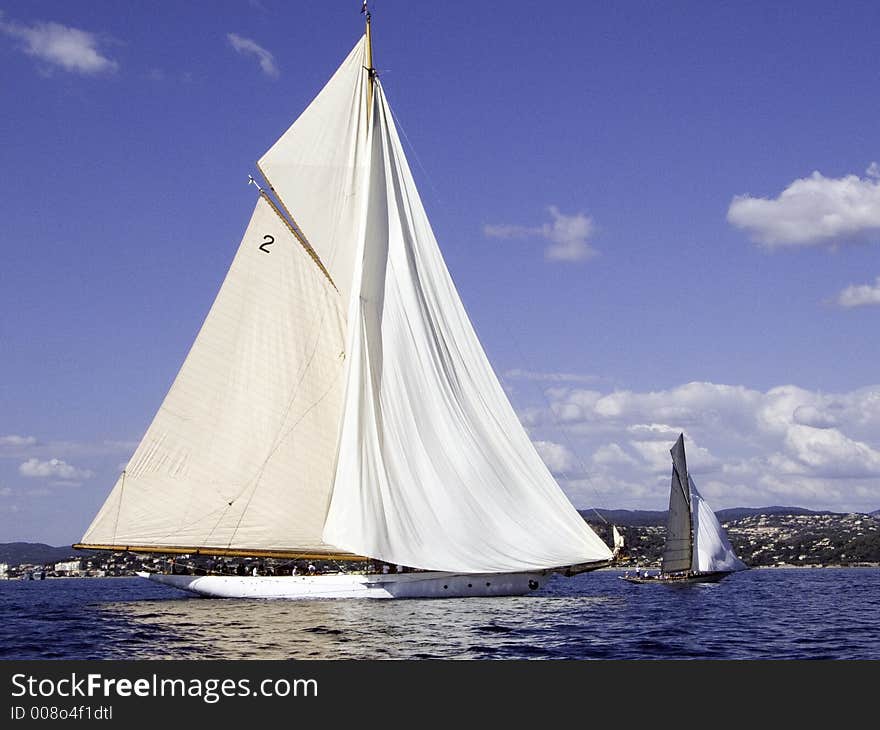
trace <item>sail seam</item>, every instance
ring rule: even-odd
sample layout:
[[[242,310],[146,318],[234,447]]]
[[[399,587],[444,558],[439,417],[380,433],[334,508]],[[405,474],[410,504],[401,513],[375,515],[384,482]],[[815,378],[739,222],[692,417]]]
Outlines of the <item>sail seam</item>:
[[[299,424],[323,401],[336,385],[340,373],[339,370],[327,389],[312,404],[308,406],[294,423],[284,432],[278,436],[274,444],[265,458],[254,481],[250,494],[228,541],[227,547],[232,544],[261,482],[262,476],[269,461]],[[315,331],[315,338],[310,356],[301,373],[295,389],[287,405],[285,415],[286,419],[298,398],[300,393],[300,387],[314,361],[320,342],[320,333],[326,317],[326,309],[322,309],[320,321]]]
[[[315,250],[309,242],[286,205],[272,185],[267,176],[257,162],[257,168],[266,180],[270,188],[284,210],[284,215],[274,201],[270,198],[266,192],[261,190],[260,194],[286,226],[309,255],[313,261],[334,288],[338,291],[336,284]]]

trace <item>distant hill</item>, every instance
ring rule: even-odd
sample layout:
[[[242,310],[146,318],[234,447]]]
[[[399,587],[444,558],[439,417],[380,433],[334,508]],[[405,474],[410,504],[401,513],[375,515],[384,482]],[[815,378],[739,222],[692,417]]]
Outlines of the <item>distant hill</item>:
[[[85,550],[75,550],[69,546],[52,546],[42,543],[13,542],[0,544],[0,562],[15,566],[22,564],[40,565],[93,556],[97,552]],[[666,527],[667,510],[584,509],[578,511],[585,520],[609,531],[612,524],[621,527]],[[791,516],[805,515],[828,516],[844,514],[827,511],[815,511],[798,507],[770,506],[758,508],[747,508],[741,507],[722,510],[715,513],[723,524],[758,515]],[[880,509],[866,514],[880,519]],[[853,547],[850,552],[862,553],[861,541],[856,551]],[[864,538],[867,543],[878,539],[874,536]],[[608,522],[607,526],[601,525],[601,518]]]
[[[608,522],[620,526],[644,526],[661,525],[665,526],[667,511],[631,510],[619,510],[590,509],[578,511],[587,522],[596,522],[598,513]]]
[[[620,526],[666,526],[667,510],[620,510],[588,509],[578,511],[585,520],[592,522],[596,521],[598,512],[610,523]],[[721,523],[761,514],[768,515],[828,515],[839,514],[828,511],[815,511],[798,507],[770,506],[758,508],[731,508],[717,511],[716,515]],[[879,510],[871,515],[878,515]]]
[[[841,514],[829,511],[816,511],[797,507],[771,506],[770,507],[754,508],[732,508],[720,510],[715,513],[719,520],[723,522],[732,520],[736,520],[760,514],[767,515],[826,515]]]
[[[69,546],[55,547],[42,543],[14,542],[12,543],[0,543],[0,561],[11,565],[28,564],[40,565],[64,561],[69,558],[75,559],[86,557],[91,552],[75,550]]]

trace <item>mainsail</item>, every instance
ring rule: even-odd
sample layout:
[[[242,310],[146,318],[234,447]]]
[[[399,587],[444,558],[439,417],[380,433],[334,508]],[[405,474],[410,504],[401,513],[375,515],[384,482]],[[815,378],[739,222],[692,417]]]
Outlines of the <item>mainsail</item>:
[[[682,433],[671,450],[673,464],[665,546],[662,556],[662,572],[667,573],[691,570],[692,565],[692,527],[690,494],[688,486],[688,473]]]
[[[300,245],[267,196],[262,196],[221,291],[177,379],[126,470],[84,538],[83,543],[304,551],[341,551],[424,569],[464,572],[503,572],[551,568],[610,560],[611,552],[573,507],[542,462],[503,391],[473,329],[444,262],[408,166],[381,84],[369,65],[368,36],[363,37],[307,110],[258,162],[285,212],[294,218]]]

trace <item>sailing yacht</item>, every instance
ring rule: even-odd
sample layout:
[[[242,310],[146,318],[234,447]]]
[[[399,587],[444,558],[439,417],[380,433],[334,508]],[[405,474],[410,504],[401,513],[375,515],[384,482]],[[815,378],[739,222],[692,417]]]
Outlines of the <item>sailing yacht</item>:
[[[673,465],[665,544],[661,560],[660,574],[641,574],[620,576],[625,580],[634,583],[655,583],[672,584],[717,582],[731,573],[748,568],[736,555],[723,528],[714,513],[699,493],[687,467],[683,432],[670,451]]]
[[[519,595],[541,588],[553,574],[573,575],[608,565],[613,554],[571,504],[538,455],[493,372],[451,279],[412,177],[372,55],[371,20],[367,12],[366,31],[315,99],[256,163],[264,182],[240,245],[215,300],[175,380],[127,466],[76,547],[181,557],[264,558],[323,565],[322,574],[254,575],[143,573],[151,580],[206,596],[284,598],[369,597],[384,598]]]

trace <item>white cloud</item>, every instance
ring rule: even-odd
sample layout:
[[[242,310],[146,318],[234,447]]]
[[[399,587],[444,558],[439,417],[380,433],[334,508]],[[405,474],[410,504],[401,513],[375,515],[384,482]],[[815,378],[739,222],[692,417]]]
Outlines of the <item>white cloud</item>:
[[[664,474],[671,473],[671,461],[670,448],[678,436],[677,432],[673,438],[664,440],[630,441],[630,446],[639,453],[646,467],[655,474]],[[686,439],[687,443],[686,448],[687,465],[689,473],[696,474],[720,467],[718,460],[712,456],[706,448],[697,445],[690,439]]]
[[[786,431],[785,444],[789,453],[804,467],[804,471],[813,476],[846,477],[880,476],[880,452],[866,444],[849,438],[835,428],[827,428],[821,429],[795,424]]]
[[[833,411],[823,407],[814,405],[802,405],[796,407],[792,413],[792,419],[794,423],[815,428],[832,428],[837,425],[839,421],[836,415]]]
[[[279,77],[279,71],[275,63],[273,54],[252,40],[238,35],[234,33],[228,33],[227,38],[231,46],[239,53],[247,55],[252,55],[256,57],[263,72],[270,77]]]
[[[546,396],[551,400],[551,409],[556,418],[565,422],[576,422],[590,419],[590,414],[594,412],[598,401],[603,397],[601,392],[590,389],[551,389],[546,390]]]
[[[600,446],[594,453],[592,459],[593,463],[599,465],[634,465],[638,462],[626,452],[617,443],[611,443]]]
[[[23,436],[11,434],[10,435],[0,436],[0,449],[4,448],[17,449],[25,448],[37,445],[37,438],[30,436]]]
[[[28,444],[22,444],[14,453],[21,453],[25,452],[45,458],[49,456],[79,459],[86,457],[125,454],[131,454],[137,446],[138,441],[107,440],[99,442],[59,441],[40,442],[27,436]],[[14,452],[13,445],[8,445],[5,450],[9,452]],[[3,455],[2,443],[0,443],[0,456]]]
[[[109,450],[114,451],[133,452],[138,445],[138,441],[108,440],[101,443]]]
[[[7,497],[12,495],[12,489],[8,487],[6,487],[0,486],[0,497]]]
[[[641,440],[646,440],[650,439],[668,441],[675,441],[678,437],[680,432],[676,429],[665,424],[650,423],[652,424],[636,424],[626,427],[627,432],[637,437]]]
[[[19,40],[25,53],[53,66],[58,66],[68,71],[89,74],[115,71],[120,66],[117,62],[103,55],[99,49],[99,41],[97,36],[90,32],[53,22],[36,22],[30,25],[5,21],[0,16],[0,32]]]
[[[837,303],[841,306],[847,308],[851,308],[874,305],[880,305],[880,275],[876,279],[875,284],[851,285],[842,290],[838,296]]]
[[[539,454],[550,471],[556,474],[564,474],[569,472],[573,469],[575,462],[574,456],[569,449],[562,445],[548,441],[535,441],[534,444]]]
[[[75,467],[62,460],[55,458],[45,461],[41,461],[36,458],[30,458],[19,466],[19,473],[23,476],[33,478],[53,478],[63,480],[69,483],[78,483],[77,480],[86,479],[93,476],[93,472]]]
[[[823,245],[832,245],[880,234],[880,182],[877,163],[872,163],[865,178],[849,175],[839,178],[827,178],[817,171],[808,177],[795,180],[775,200],[747,195],[735,196],[728,209],[727,219],[731,224],[748,232],[753,240],[770,248]]]
[[[763,391],[732,385],[696,381],[660,391],[639,392],[623,390],[604,393],[598,390],[564,387],[547,389],[549,407],[528,411],[535,437],[555,444],[561,435],[567,436],[567,454],[576,462],[579,455],[591,455],[592,480],[575,479],[561,483],[571,496],[578,495],[576,506],[639,509],[664,509],[667,501],[671,460],[669,452],[679,433],[684,432],[689,467],[704,495],[711,496],[711,507],[788,505],[819,509],[871,511],[880,508],[880,384],[842,393],[822,393],[787,384]]]
[[[596,421],[616,421],[627,427],[650,428],[664,430],[676,436],[690,424],[707,423],[724,423],[734,426],[748,420],[751,408],[758,398],[760,393],[741,387],[702,382],[691,382],[669,390],[640,393],[624,390],[615,391],[595,399],[590,410],[584,413],[585,418]],[[568,402],[580,403],[577,393],[568,394]],[[590,400],[595,397],[595,391],[589,391]]]
[[[545,249],[545,258],[554,261],[583,261],[598,255],[598,251],[589,244],[588,240],[594,232],[594,224],[592,218],[580,212],[573,215],[562,214],[557,206],[550,205],[547,209],[552,220],[535,227],[506,224],[487,224],[483,226],[484,236],[503,239],[522,238],[543,238],[551,243]]]
[[[561,372],[542,372],[532,371],[516,368],[507,371],[503,374],[505,378],[514,379],[519,379],[550,382],[565,382],[580,383],[595,382],[600,380],[599,376],[586,374],[569,373]]]

